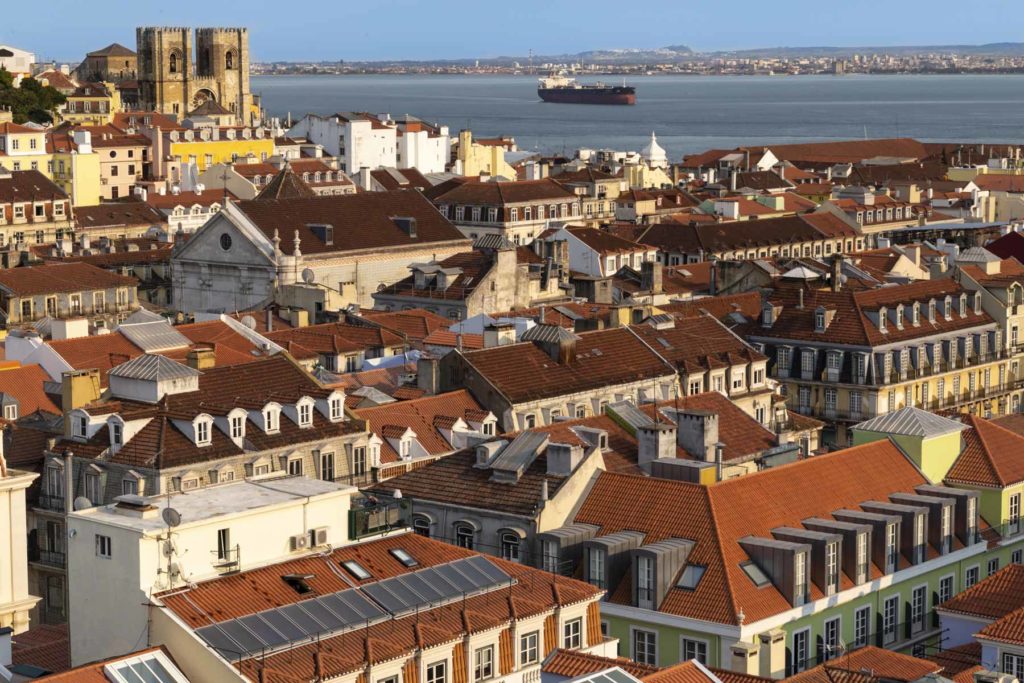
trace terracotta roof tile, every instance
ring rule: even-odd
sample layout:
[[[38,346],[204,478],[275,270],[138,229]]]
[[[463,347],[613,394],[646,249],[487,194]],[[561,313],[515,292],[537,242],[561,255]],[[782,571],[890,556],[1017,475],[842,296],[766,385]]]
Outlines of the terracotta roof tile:
[[[835,674],[851,673],[856,674],[870,673],[867,677],[867,681],[887,681],[903,683],[909,683],[942,671],[942,667],[937,663],[873,646],[867,646],[845,654],[834,660],[785,679],[794,683],[836,683]]]
[[[88,291],[116,287],[129,287],[138,285],[138,280],[133,277],[119,275],[86,263],[57,263],[42,265],[7,269],[0,271],[0,286],[12,296],[21,296],[52,293]]]
[[[772,586],[758,589],[739,565],[749,557],[737,541],[746,536],[771,537],[771,530],[780,526],[799,526],[803,520],[814,516],[829,517],[834,510],[856,507],[868,500],[886,500],[891,493],[914,491],[914,487],[928,482],[904,454],[889,441],[879,441],[720,482],[710,486],[609,473],[601,474],[573,521],[599,525],[601,536],[627,529],[646,533],[645,544],[672,537],[694,540],[696,544],[687,561],[708,567],[696,590],[671,589],[658,611],[696,619],[735,624],[742,609],[748,624],[792,608],[789,602]],[[610,601],[629,604],[629,576],[610,590]],[[811,600],[823,597],[822,591],[812,584]],[[841,574],[841,587],[851,585],[847,575]],[[872,566],[872,576],[880,576],[879,568]],[[635,501],[627,507],[619,503],[624,500]]]
[[[38,411],[60,416],[63,412],[44,391],[44,383],[50,381],[50,377],[41,366],[33,364],[14,368],[0,367],[0,393],[14,397],[19,402],[18,417],[22,418]]]
[[[988,619],[1000,619],[1024,606],[1024,565],[1010,564],[977,584],[961,592],[941,605],[941,610]]]
[[[468,352],[463,355],[470,366],[513,403],[579,392],[597,388],[658,378],[675,377],[674,369],[637,336],[625,328],[580,333],[575,343],[576,351],[575,360],[567,364],[559,363],[534,343],[527,342]]]
[[[639,679],[658,671],[657,667],[638,663],[626,658],[618,657],[614,658],[604,657],[593,654],[572,650],[556,649],[543,664],[542,668],[543,674],[567,678],[574,678],[592,673],[596,673],[614,667],[618,667]],[[702,683],[708,683],[706,678]]]
[[[13,663],[34,666],[56,673],[70,669],[71,665],[69,634],[67,625],[40,625],[13,637],[12,652]]]
[[[1024,437],[998,423],[973,415],[967,415],[966,420],[971,429],[963,432],[964,445],[959,456],[945,477],[946,482],[994,488],[1004,488],[1024,481]]]
[[[963,645],[929,653],[926,658],[943,667],[942,675],[952,680],[956,683],[973,683],[973,674],[977,671],[983,669],[980,665],[982,652],[981,644],[975,641]]]
[[[551,178],[513,182],[485,182],[477,179],[459,178],[425,190],[425,195],[437,204],[462,204],[486,206],[503,206],[507,204],[514,204],[549,201],[558,201],[563,202],[576,200],[576,195]]]
[[[372,310],[360,312],[360,315],[364,318],[403,335],[411,341],[422,341],[434,331],[447,329],[453,321],[424,309],[410,309],[401,311],[378,311]]]

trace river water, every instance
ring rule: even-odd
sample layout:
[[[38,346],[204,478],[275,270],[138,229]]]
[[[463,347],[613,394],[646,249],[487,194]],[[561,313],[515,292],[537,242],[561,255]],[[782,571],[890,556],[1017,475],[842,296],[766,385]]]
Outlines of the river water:
[[[628,83],[638,88],[636,106],[604,106],[542,103],[537,97],[535,76],[348,75],[344,76],[257,76],[251,82],[270,115],[300,117],[307,112],[366,111],[413,115],[450,126],[452,133],[469,126],[476,136],[512,135],[522,149],[553,153],[589,147],[637,150],[644,146],[653,130],[671,158],[711,148],[755,144],[904,136],[927,141],[1024,142],[1024,75],[962,76],[913,75],[895,76],[704,77],[660,76],[630,78]]]

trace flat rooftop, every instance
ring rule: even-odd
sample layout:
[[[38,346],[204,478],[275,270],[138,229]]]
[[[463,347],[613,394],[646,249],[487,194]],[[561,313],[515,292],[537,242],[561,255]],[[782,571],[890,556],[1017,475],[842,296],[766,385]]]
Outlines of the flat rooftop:
[[[156,532],[166,530],[167,524],[162,518],[162,510],[170,506],[181,515],[181,527],[204,522],[213,518],[239,514],[313,497],[342,493],[355,493],[357,488],[349,485],[298,476],[288,476],[258,480],[243,480],[187,492],[141,497],[157,511],[147,511],[143,517],[137,510],[118,508],[115,504],[75,511],[72,516],[123,527]]]

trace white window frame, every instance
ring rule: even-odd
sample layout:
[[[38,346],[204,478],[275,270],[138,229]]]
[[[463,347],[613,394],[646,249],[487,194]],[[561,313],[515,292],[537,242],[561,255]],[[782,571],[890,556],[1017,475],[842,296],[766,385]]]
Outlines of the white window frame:
[[[96,556],[105,559],[112,559],[112,540],[110,536],[95,534],[95,548]]]
[[[474,660],[473,679],[474,683],[481,683],[494,677],[494,645],[487,645],[476,649],[473,654]]]
[[[898,638],[899,614],[900,602],[901,598],[899,594],[894,594],[886,597],[882,602],[882,634],[883,646],[896,642]],[[890,619],[889,608],[893,603],[892,618]]]
[[[966,568],[964,578],[963,590],[967,590],[968,588],[972,587],[978,583],[980,579],[980,565],[973,565]],[[973,581],[972,578],[972,572],[973,574]]]
[[[635,662],[652,666],[656,666],[658,661],[658,635],[656,631],[630,626],[631,659]],[[641,647],[638,642],[642,637],[645,641]]]
[[[428,664],[425,668],[425,683],[447,683],[447,674],[448,664],[446,659]]]
[[[562,645],[563,649],[578,649],[582,647],[583,642],[582,635],[583,631],[582,624],[582,617],[579,617],[565,621],[562,628]]]
[[[710,648],[708,640],[683,636],[680,639],[680,648],[681,658],[685,661],[692,659],[696,659],[703,664],[708,665],[709,650]]]
[[[865,605],[855,610],[853,618],[854,622],[854,647],[862,647],[868,645],[870,637],[872,616],[871,611],[871,605]],[[862,615],[867,615],[862,624]]]
[[[802,672],[806,670],[810,659],[810,641],[811,631],[810,627],[806,627],[793,632],[791,652],[792,652],[791,673],[794,674]],[[802,637],[803,641],[803,654],[801,656],[798,650],[797,643],[798,637]]]
[[[842,639],[842,620],[840,615],[835,617],[825,620],[822,627],[822,660],[828,661],[839,656]],[[829,629],[834,626],[834,642],[829,643]]]
[[[521,667],[537,664],[539,661],[540,631],[532,631],[521,635],[519,641],[519,662]]]

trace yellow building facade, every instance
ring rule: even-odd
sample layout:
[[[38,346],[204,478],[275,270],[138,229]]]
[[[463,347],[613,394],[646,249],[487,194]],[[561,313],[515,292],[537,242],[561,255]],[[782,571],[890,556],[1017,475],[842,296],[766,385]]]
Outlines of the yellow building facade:
[[[121,111],[122,105],[120,94],[116,87],[110,83],[86,83],[78,88],[69,96],[65,109],[61,116],[64,121],[79,125],[97,126],[111,123],[114,114]]]

